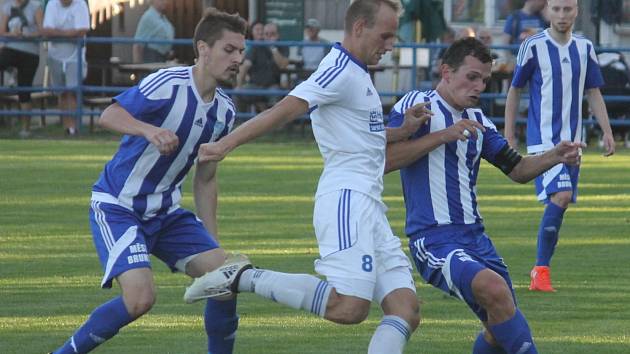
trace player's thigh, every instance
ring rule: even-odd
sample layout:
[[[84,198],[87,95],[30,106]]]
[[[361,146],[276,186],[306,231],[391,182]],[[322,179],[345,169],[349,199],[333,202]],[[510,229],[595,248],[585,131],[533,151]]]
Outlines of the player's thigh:
[[[389,294],[400,289],[405,289],[409,291],[397,292],[400,294],[407,294],[406,304],[410,301],[416,302],[416,289],[412,274],[411,263],[402,248],[400,238],[394,235],[385,214],[385,210],[383,208],[380,213],[376,213],[372,216],[373,230],[375,236],[374,259],[374,264],[377,276],[374,294],[374,299],[377,303],[381,303]]]
[[[564,164],[557,164],[542,174],[535,178],[535,187],[538,201],[547,201],[550,196],[560,192],[564,192],[571,193],[571,202],[575,203],[577,199],[577,188],[579,177],[579,166],[572,166]]]
[[[90,224],[93,236],[93,240],[104,274],[101,285],[105,287],[111,287],[112,279],[129,270],[140,268],[150,268],[149,247],[141,224],[132,212],[120,206],[96,201],[92,201],[90,211]]]
[[[179,271],[183,271],[188,275],[195,278],[203,275],[206,273],[216,269],[224,263],[226,259],[226,252],[221,248],[216,248],[192,256],[188,262],[180,260],[176,265]],[[182,263],[184,264],[182,268]]]
[[[480,235],[472,250],[468,244],[465,250],[459,242],[449,242],[438,236],[432,237],[417,237],[410,240],[410,250],[418,271],[426,282],[440,289],[450,295],[463,300],[482,322],[487,320],[487,313],[477,301],[474,294],[472,286],[473,280],[478,273],[487,269],[491,270],[503,278],[511,290],[512,286],[507,269],[501,258],[496,252],[490,240],[484,235]],[[454,241],[459,237],[463,237],[465,235],[456,235]]]
[[[372,300],[377,271],[375,259],[373,224],[370,217],[374,212],[370,198],[360,193],[349,190],[342,190],[319,196],[316,201],[313,221],[321,258],[315,261],[315,270],[326,278],[339,294],[357,297],[368,300]]]
[[[166,216],[161,220],[161,228],[157,230],[155,236],[156,240],[151,252],[166,264],[174,271],[178,270],[186,273],[187,266],[192,260],[195,268],[194,275],[200,272],[205,273],[204,269],[216,268],[225,260],[225,256],[222,250],[218,250],[219,248],[218,242],[212,237],[203,224],[192,212],[184,209],[179,209]]]

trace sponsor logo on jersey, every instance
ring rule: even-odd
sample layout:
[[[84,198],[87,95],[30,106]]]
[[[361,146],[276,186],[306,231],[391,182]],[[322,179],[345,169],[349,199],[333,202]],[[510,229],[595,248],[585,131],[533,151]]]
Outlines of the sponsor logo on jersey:
[[[564,57],[562,61],[563,64],[569,64],[570,62],[568,58],[566,57]]]
[[[369,89],[371,88],[367,88],[366,96],[372,96],[373,94],[373,92]]]
[[[379,132],[384,131],[385,127],[384,128],[383,117],[382,108],[380,107],[376,107],[378,108],[373,108],[369,110],[369,122],[370,132]]]
[[[199,118],[198,119],[194,121],[194,125],[199,127],[203,127],[203,120],[201,117]]]

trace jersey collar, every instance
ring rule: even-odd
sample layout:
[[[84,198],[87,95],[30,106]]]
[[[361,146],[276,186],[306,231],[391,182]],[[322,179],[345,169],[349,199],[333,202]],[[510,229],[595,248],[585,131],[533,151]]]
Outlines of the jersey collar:
[[[337,49],[346,55],[354,62],[366,72],[366,73],[369,72],[368,69],[367,65],[354,56],[338,42],[337,41],[333,47]]]

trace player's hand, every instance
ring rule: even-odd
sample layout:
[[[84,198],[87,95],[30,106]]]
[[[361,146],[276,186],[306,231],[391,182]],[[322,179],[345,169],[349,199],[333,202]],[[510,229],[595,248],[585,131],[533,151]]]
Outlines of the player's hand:
[[[409,108],[405,111],[404,118],[403,122],[400,128],[402,129],[410,136],[415,133],[418,129],[430,119],[433,114],[430,110],[425,107],[431,102],[423,102],[415,105]]]
[[[152,129],[145,134],[145,138],[152,144],[156,146],[161,155],[169,155],[174,152],[175,152],[178,147],[179,143],[179,139],[175,133],[167,129],[162,128],[158,127],[152,127]]]
[[[587,145],[581,142],[577,142],[561,141],[554,149],[560,161],[559,162],[571,165],[579,165],[581,161],[582,150]]]
[[[220,141],[202,144],[201,144],[198,151],[198,158],[199,162],[215,161],[216,162],[223,160],[228,153],[229,153],[229,149],[219,140]]]
[[[605,151],[603,155],[604,156],[610,156],[614,154],[615,152],[615,143],[614,138],[612,134],[604,134],[602,137],[602,141]]]
[[[447,143],[458,140],[464,141],[470,138],[477,139],[478,137],[478,130],[483,132],[486,130],[484,126],[475,120],[467,119],[463,119],[458,122],[445,129],[442,138],[443,143]]]

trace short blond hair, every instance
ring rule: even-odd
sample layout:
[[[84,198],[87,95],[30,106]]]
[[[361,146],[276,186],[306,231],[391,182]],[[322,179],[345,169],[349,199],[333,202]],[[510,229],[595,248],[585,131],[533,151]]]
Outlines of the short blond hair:
[[[373,27],[376,21],[376,15],[382,4],[388,6],[395,11],[397,15],[400,15],[402,11],[402,7],[399,0],[355,0],[346,11],[345,20],[345,32],[350,33],[354,24],[360,19],[364,19],[368,27]]]

